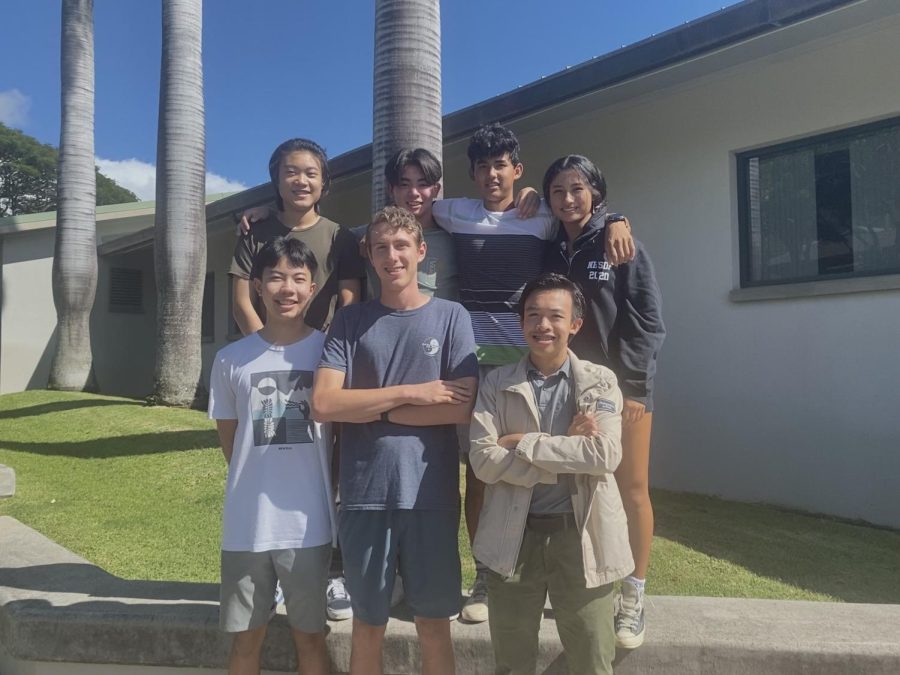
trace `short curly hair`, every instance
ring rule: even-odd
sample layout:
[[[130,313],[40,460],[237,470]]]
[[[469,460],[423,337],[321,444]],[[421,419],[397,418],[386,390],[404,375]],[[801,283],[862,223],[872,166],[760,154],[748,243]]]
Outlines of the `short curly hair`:
[[[519,142],[513,132],[497,122],[481,127],[475,132],[470,141],[467,150],[467,154],[470,164],[470,175],[474,175],[475,162],[501,156],[508,153],[511,164],[516,165],[520,163],[520,147]]]
[[[375,214],[366,229],[364,244],[367,251],[371,250],[370,242],[372,229],[383,223],[387,225],[391,231],[402,230],[412,235],[418,246],[424,242],[424,237],[421,225],[412,213],[405,209],[394,206],[389,206],[382,209]]]

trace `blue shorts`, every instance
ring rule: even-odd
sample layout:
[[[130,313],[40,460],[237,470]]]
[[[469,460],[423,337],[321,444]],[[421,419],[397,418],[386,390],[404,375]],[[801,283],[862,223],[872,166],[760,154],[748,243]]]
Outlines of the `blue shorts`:
[[[402,576],[405,599],[416,617],[427,618],[447,618],[459,612],[461,595],[461,572],[457,538],[459,519],[457,511],[418,510],[342,510],[339,517],[339,536],[343,557],[345,577],[350,595],[354,617],[370,625],[385,625],[388,620],[396,570]]]

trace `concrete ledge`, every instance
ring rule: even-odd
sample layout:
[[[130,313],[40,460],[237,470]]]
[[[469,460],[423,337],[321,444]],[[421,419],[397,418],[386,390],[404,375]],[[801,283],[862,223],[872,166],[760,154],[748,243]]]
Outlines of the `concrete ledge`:
[[[0,498],[13,496],[15,492],[16,483],[14,470],[10,467],[0,464]]]
[[[9,517],[0,517],[0,644],[7,663],[17,663],[19,673],[56,673],[62,664],[94,664],[94,673],[117,672],[114,663],[148,667],[140,672],[170,672],[175,668],[224,668],[229,638],[218,631],[216,585],[123,580],[107,573]],[[637,652],[619,654],[616,673],[697,673],[723,675],[750,673],[883,674],[900,672],[900,606],[701,598],[654,597],[648,610],[648,641]],[[494,670],[487,625],[452,624],[459,675],[483,675]],[[415,628],[408,613],[401,607],[389,625],[385,647],[385,674],[419,673]],[[282,615],[272,622],[264,654],[264,668],[273,671],[295,671],[295,661],[288,626]],[[541,627],[539,672],[548,675],[566,672],[550,608]],[[333,673],[348,672],[351,622],[331,623],[328,641]]]

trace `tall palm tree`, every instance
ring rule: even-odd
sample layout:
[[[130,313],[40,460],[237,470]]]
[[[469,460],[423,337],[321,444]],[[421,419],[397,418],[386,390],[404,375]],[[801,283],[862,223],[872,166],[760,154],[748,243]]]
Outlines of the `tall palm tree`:
[[[97,287],[96,210],[96,185],[94,155],[94,79],[93,0],[63,0],[61,22],[61,125],[57,188],[57,221],[54,258],[52,272],[52,287],[57,316],[57,344],[51,365],[48,387],[52,389],[79,390],[93,388],[92,363],[89,321]]]
[[[159,403],[169,405],[190,405],[195,399],[201,372],[201,316],[203,285],[206,269],[205,174],[205,141],[203,88],[201,54],[202,0],[163,0],[163,30],[158,133],[155,232],[155,264],[157,288],[157,355],[153,398]]]
[[[442,153],[440,2],[436,0],[375,0],[375,33],[372,202],[373,211],[385,206],[386,196],[383,172],[386,161],[393,153],[404,147],[424,147],[441,159]]]

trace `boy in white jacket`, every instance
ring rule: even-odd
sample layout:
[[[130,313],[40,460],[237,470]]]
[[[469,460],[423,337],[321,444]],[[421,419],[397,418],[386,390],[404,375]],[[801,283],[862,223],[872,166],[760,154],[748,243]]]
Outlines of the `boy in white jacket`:
[[[561,275],[545,274],[526,285],[518,308],[529,353],[517,363],[495,369],[481,383],[471,429],[470,460],[475,474],[487,485],[474,546],[475,556],[489,567],[489,618],[497,674],[533,675],[536,665],[539,627],[548,593],[571,674],[611,673],[616,644],[613,620],[613,582],[624,577],[633,567],[624,510],[613,473],[621,458],[621,424],[622,396],[611,370],[579,359],[568,348],[569,339],[581,329],[584,300],[576,285]]]

